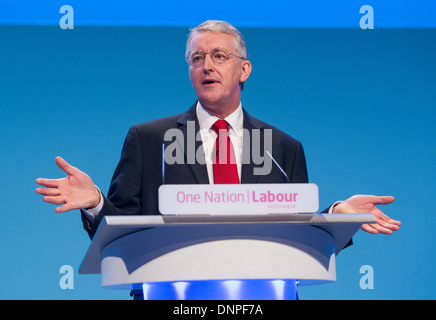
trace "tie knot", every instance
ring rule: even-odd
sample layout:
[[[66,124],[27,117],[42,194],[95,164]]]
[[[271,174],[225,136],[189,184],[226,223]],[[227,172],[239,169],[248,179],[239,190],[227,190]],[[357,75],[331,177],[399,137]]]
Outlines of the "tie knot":
[[[219,130],[228,130],[228,125],[227,121],[220,119],[213,124],[211,128],[218,134],[219,134]]]

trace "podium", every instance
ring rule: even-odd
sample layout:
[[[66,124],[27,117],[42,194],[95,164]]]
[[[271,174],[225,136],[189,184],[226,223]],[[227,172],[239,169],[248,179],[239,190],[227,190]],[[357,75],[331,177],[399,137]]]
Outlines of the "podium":
[[[363,223],[375,223],[374,215],[367,213],[358,214],[228,215],[210,216],[206,215],[184,216],[106,216],[100,225],[79,269],[79,274],[101,274],[102,287],[129,290],[143,290],[145,299],[244,299],[295,299],[297,285],[309,285],[326,283],[336,280],[336,269],[335,258],[346,245]]]

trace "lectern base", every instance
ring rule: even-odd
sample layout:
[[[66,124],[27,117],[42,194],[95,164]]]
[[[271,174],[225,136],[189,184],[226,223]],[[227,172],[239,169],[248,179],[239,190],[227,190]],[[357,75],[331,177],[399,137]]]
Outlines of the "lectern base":
[[[245,280],[207,280],[168,282],[162,282],[144,283],[142,286],[144,300],[297,300],[297,289],[298,281],[294,280],[271,280],[259,279]]]

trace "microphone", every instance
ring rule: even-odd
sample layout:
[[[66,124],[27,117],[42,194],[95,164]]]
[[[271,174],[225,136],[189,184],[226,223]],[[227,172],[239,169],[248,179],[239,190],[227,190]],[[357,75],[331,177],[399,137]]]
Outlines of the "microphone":
[[[277,162],[272,156],[267,149],[266,152],[276,166],[284,176],[286,179],[287,183],[291,183],[291,182],[287,174],[286,173],[280,166]]]

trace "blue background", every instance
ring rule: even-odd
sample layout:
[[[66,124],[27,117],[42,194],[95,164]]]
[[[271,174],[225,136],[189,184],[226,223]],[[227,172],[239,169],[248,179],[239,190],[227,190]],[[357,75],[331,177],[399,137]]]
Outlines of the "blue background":
[[[82,227],[78,211],[58,214],[35,193],[37,177],[59,178],[65,176],[53,161],[58,154],[90,175],[103,192],[107,190],[129,126],[140,122],[185,111],[197,99],[188,79],[188,68],[184,59],[185,41],[189,28],[207,19],[224,19],[239,27],[246,38],[253,71],[243,91],[242,102],[248,112],[284,130],[302,142],[306,152],[310,181],[319,185],[321,208],[357,193],[396,196],[396,201],[382,210],[403,223],[401,230],[392,236],[372,235],[359,231],[354,238],[354,245],[337,256],[337,282],[330,284],[300,288],[300,299],[436,299],[434,208],[433,202],[436,183],[435,157],[436,55],[435,2],[387,1],[360,2],[356,1],[307,1],[303,4],[290,1],[251,2],[247,4],[237,1],[221,4],[205,2],[197,9],[190,3],[175,1],[152,3],[141,1],[110,2],[54,1],[40,3],[33,1],[0,1],[0,96],[1,178],[2,220],[0,227],[0,299],[130,299],[127,291],[101,289],[99,275],[78,275],[78,268],[91,241]],[[374,7],[375,30],[361,30],[359,7],[368,3]],[[74,7],[75,30],[61,30],[59,9],[64,3]],[[62,290],[59,285],[61,265],[71,265],[74,270],[74,290]],[[374,289],[362,290],[359,285],[361,265],[371,265],[374,270]]]

